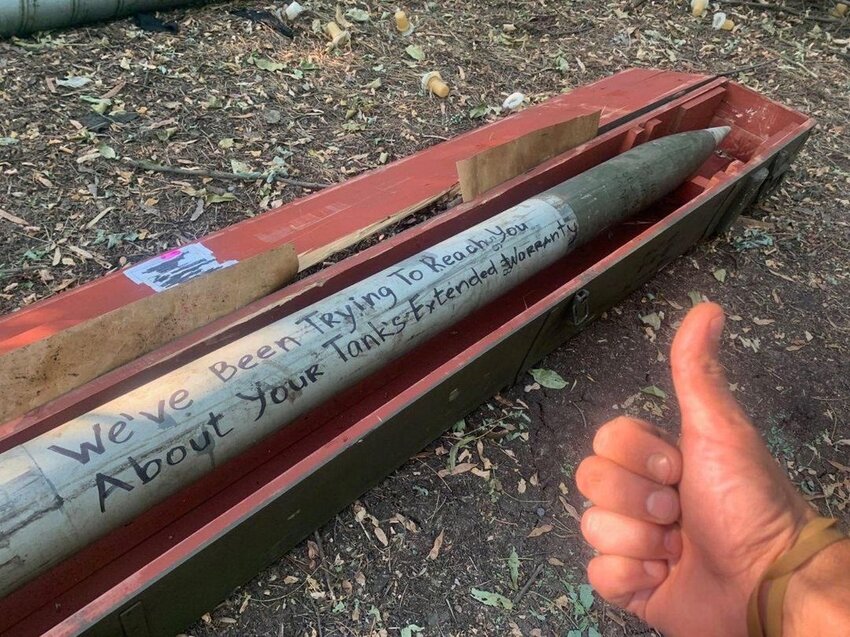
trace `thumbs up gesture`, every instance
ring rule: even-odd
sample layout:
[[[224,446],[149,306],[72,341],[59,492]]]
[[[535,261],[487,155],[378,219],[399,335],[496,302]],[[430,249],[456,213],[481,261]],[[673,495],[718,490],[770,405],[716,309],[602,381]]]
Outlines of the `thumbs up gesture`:
[[[600,553],[588,565],[589,580],[603,598],[632,612],[668,635],[746,635],[746,602],[765,569],[792,545],[803,526],[816,514],[801,497],[765,447],[760,436],[731,393],[717,356],[725,317],[719,305],[700,304],[687,315],[673,342],[671,359],[674,383],[681,411],[681,436],[677,446],[664,439],[652,425],[624,416],[602,425],[593,442],[594,455],[583,460],[575,476],[580,491],[595,504],[582,517],[582,535]]]

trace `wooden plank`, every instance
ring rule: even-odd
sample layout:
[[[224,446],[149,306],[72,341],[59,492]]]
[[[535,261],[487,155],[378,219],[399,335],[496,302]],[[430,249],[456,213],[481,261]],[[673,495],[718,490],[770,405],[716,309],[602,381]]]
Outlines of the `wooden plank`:
[[[0,393],[4,398],[0,403],[0,422],[19,416],[97,377],[279,289],[297,273],[298,263],[292,244],[285,244],[231,266],[202,275],[66,329],[57,331],[42,339],[0,355]]]
[[[486,191],[528,171],[556,156],[574,148],[591,139],[597,135],[601,111],[597,111],[568,119],[539,129],[502,144],[489,148],[456,163],[462,197],[464,202],[470,201]]]
[[[458,189],[456,185],[437,192],[425,199],[344,236],[331,242],[298,255],[299,270],[302,271],[322,262],[332,255],[346,249],[375,234],[381,230],[423,209],[444,197],[451,197],[457,194]]]
[[[718,87],[705,93],[682,105],[678,110],[672,129],[672,133],[684,132],[709,126],[713,116],[726,95],[727,87]]]

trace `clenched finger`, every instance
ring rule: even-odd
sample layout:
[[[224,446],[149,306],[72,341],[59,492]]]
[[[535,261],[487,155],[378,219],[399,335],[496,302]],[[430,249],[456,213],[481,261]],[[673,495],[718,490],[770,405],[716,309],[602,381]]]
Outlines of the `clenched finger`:
[[[645,560],[664,559],[675,560],[679,558],[682,548],[681,531],[675,526],[664,526],[628,517],[597,507],[593,507],[584,512],[581,522],[582,532],[587,542],[601,553]]]
[[[576,474],[576,482],[581,493],[598,506],[625,516],[659,524],[670,524],[677,520],[680,514],[680,505],[677,491],[669,486],[664,486],[631,472],[609,459],[598,456],[592,456],[585,459],[580,465]]]
[[[611,460],[632,472],[659,483],[668,485],[678,483],[681,477],[682,459],[680,450],[658,436],[656,428],[646,422],[628,417],[619,417],[601,426],[594,439],[593,448],[596,454]]]

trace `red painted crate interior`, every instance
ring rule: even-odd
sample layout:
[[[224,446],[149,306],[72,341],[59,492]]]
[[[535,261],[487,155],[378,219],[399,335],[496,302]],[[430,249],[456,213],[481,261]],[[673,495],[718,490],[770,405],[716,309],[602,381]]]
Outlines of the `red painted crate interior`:
[[[115,385],[106,386],[40,420],[0,429],[1,451],[112,398],[181,363],[311,303],[552,186],[645,140],[672,133],[725,124],[733,127],[718,153],[689,181],[657,205],[588,244],[416,350],[292,424],[159,505],[129,525],[117,530],[0,601],[0,634],[37,634],[53,628],[58,635],[85,624],[205,543],[210,541],[328,458],[340,452],[401,407],[486,349],[489,345],[582,287],[582,282],[614,262],[662,226],[672,224],[693,209],[709,189],[720,189],[772,153],[782,141],[811,126],[810,119],[720,78],[606,133],[469,203],[457,207],[294,284],[276,294],[281,299],[290,298],[268,312],[137,373]]]

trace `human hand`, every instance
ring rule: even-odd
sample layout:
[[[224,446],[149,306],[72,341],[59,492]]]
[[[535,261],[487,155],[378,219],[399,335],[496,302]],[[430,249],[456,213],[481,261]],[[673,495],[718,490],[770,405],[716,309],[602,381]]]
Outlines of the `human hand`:
[[[625,416],[601,426],[593,442],[594,455],[583,460],[576,475],[579,490],[596,505],[584,512],[581,529],[587,541],[600,553],[588,566],[589,581],[603,598],[632,612],[668,635],[746,635],[746,601],[765,569],[792,545],[803,526],[816,515],[768,452],[760,436],[731,393],[717,357],[724,320],[722,308],[708,303],[699,305],[687,315],[674,340],[671,357],[673,377],[683,423],[678,447],[664,440],[651,425]]]

